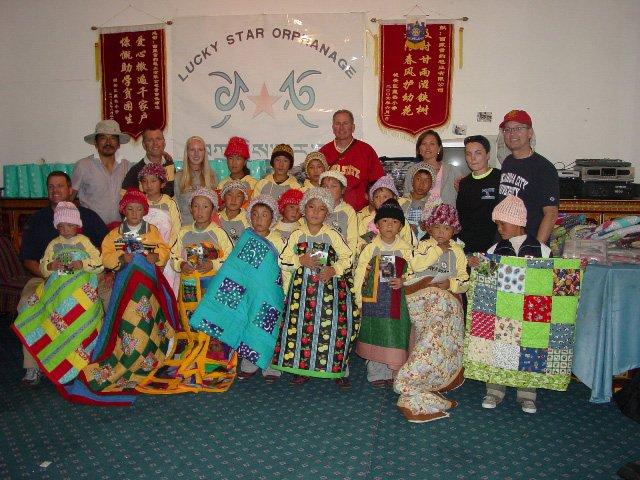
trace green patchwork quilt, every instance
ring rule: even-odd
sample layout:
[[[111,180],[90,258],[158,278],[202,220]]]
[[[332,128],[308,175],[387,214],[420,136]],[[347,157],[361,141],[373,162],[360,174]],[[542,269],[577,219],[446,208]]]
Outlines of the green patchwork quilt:
[[[516,387],[542,388],[565,391],[570,381],[575,333],[575,324],[582,274],[579,260],[569,259],[543,259],[487,255],[479,267],[472,270],[468,300],[464,358],[465,377],[486,382]]]

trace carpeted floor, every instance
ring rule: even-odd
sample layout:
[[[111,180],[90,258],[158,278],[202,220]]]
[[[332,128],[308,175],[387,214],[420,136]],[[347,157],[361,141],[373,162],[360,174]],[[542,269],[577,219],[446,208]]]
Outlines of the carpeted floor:
[[[352,365],[352,389],[340,392],[331,381],[314,380],[300,387],[290,387],[285,378],[270,386],[257,376],[234,384],[226,394],[141,396],[133,408],[102,408],[73,405],[60,398],[49,382],[31,390],[17,386],[22,373],[20,348],[5,319],[0,322],[0,362],[4,366],[0,382],[0,478],[195,479],[579,479],[616,479],[615,471],[626,462],[640,459],[640,425],[623,416],[614,405],[590,405],[588,388],[573,382],[567,392],[540,391],[537,415],[525,415],[515,403],[515,392],[509,390],[507,400],[492,412],[480,408],[484,385],[470,380],[450,395],[461,404],[448,419],[426,424],[409,424],[395,408],[396,395],[389,389],[377,390],[366,384],[364,363],[357,358]]]

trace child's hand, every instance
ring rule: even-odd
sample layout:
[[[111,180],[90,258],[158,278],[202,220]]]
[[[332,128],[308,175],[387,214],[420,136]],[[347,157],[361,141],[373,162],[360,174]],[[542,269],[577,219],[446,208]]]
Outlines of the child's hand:
[[[475,255],[469,255],[471,256],[467,257],[467,262],[469,266],[473,268],[477,268],[480,264],[480,262],[479,258]]]
[[[83,264],[81,260],[74,260],[76,261],[72,261],[67,267],[75,271],[77,270],[81,270],[83,268]]]
[[[134,254],[132,253],[124,253],[121,255],[121,259],[122,263],[127,264],[128,264],[133,260]]]
[[[441,282],[433,283],[430,286],[436,287],[445,290],[449,290],[450,286],[450,280],[448,279],[442,281]]]
[[[310,256],[307,252],[305,254],[299,257],[300,264],[305,267],[310,268],[315,268],[319,266],[319,262],[318,258]]]
[[[335,269],[331,266],[327,266],[323,267],[319,275],[319,279],[323,282],[325,282],[329,281],[332,277],[336,275],[336,273]]]
[[[397,290],[403,287],[404,282],[403,278],[399,277],[395,278],[393,278],[389,279],[389,285],[390,285],[392,289]]]
[[[186,261],[182,261],[180,265],[181,272],[188,274],[192,273],[195,269],[190,263]]]
[[[198,264],[196,268],[197,271],[201,273],[205,273],[211,271],[213,268],[213,263],[211,260],[207,260]]]
[[[154,264],[159,260],[159,255],[156,253],[149,253],[146,255],[146,259],[149,263]]]
[[[65,267],[64,266],[60,261],[56,260],[54,260],[47,265],[47,269],[50,271],[56,271],[61,270]]]

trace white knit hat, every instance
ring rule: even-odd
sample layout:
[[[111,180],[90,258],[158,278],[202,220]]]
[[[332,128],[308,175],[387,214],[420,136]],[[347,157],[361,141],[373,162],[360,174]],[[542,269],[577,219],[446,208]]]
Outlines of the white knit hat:
[[[322,173],[319,178],[319,183],[321,184],[323,179],[326,178],[332,178],[340,182],[343,186],[345,189],[347,186],[347,180],[345,176],[340,172],[336,170],[329,170]]]
[[[198,196],[204,197],[210,200],[213,206],[214,210],[218,210],[218,197],[215,191],[209,189],[204,187],[199,187],[194,190],[189,199],[189,204],[191,204],[194,198]]]
[[[272,228],[280,219],[280,217],[277,204],[275,199],[269,195],[263,194],[253,198],[252,199],[249,204],[246,213],[246,217],[250,224],[251,222],[251,213],[253,208],[257,205],[264,205],[268,207],[272,212],[272,221],[269,228]]]
[[[494,207],[492,214],[492,221],[496,222],[498,220],[518,226],[526,227],[527,219],[527,211],[523,201],[518,197],[511,195],[507,195],[503,200]]]
[[[334,209],[334,202],[331,193],[328,189],[320,187],[312,187],[305,192],[303,197],[300,203],[300,211],[302,215],[304,215],[304,211],[307,203],[312,199],[317,199],[323,202],[326,206],[328,210],[328,214],[332,213]]]

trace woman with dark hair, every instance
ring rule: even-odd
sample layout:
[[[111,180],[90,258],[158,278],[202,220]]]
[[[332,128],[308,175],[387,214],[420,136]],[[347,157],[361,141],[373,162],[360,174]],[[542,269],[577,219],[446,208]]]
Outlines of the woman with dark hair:
[[[429,195],[429,200],[432,201],[439,199],[443,203],[455,206],[457,194],[456,183],[457,178],[462,177],[460,173],[455,167],[446,164],[442,164],[443,154],[443,148],[442,141],[438,133],[433,130],[427,130],[418,137],[416,143],[416,158],[420,161],[409,166],[406,172],[403,192],[404,196],[409,196],[412,187],[411,182],[415,171],[426,164],[434,168],[437,174]]]

